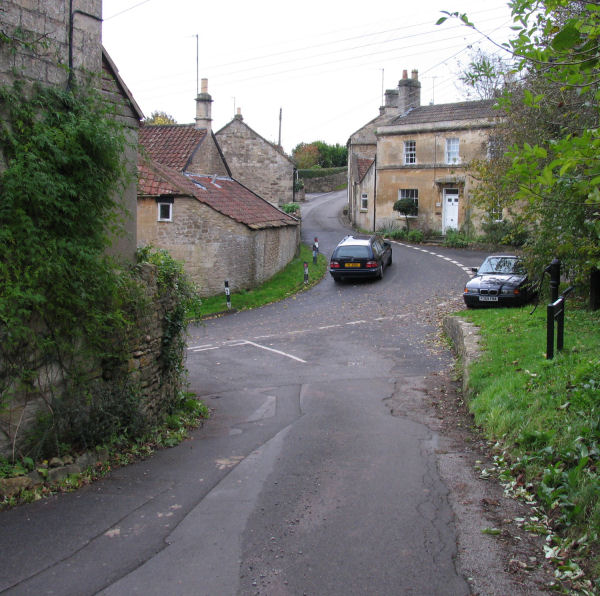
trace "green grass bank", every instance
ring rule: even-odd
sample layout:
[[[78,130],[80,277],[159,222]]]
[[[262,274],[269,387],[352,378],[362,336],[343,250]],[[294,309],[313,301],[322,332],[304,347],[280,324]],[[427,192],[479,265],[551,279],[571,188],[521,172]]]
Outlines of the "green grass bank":
[[[328,260],[321,254],[318,255],[317,263],[313,264],[312,249],[307,245],[301,243],[299,255],[290,262],[285,268],[259,287],[249,290],[232,293],[230,297],[231,309],[237,311],[255,308],[271,303],[279,301],[311,287],[320,281],[327,271]],[[224,291],[222,294],[202,299],[200,307],[188,313],[191,320],[195,320],[222,313],[227,312],[226,297]],[[308,264],[309,272],[308,283],[304,283],[304,261]]]
[[[489,440],[495,442],[497,472],[506,489],[537,504],[544,517],[542,526],[548,528],[546,557],[555,559],[559,572],[568,578],[578,575],[578,563],[587,567],[588,577],[595,578],[594,593],[600,588],[600,477],[600,312],[591,313],[573,301],[567,301],[565,321],[564,349],[551,360],[546,359],[546,307],[541,305],[531,314],[532,307],[513,309],[483,309],[459,313],[480,328],[482,356],[469,367],[468,404],[477,424]]]

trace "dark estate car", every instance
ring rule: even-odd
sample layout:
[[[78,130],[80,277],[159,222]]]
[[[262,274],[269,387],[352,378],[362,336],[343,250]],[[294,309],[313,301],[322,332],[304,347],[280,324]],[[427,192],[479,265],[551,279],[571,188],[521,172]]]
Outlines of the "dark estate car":
[[[329,272],[336,282],[346,278],[361,278],[368,277],[383,278],[384,269],[392,264],[392,251],[391,244],[378,236],[372,236],[368,238],[358,238],[351,236],[346,236],[336,247],[330,259]]]
[[[476,275],[466,283],[463,295],[464,301],[467,307],[473,307],[485,305],[522,305],[531,300],[535,293],[532,288],[520,258],[512,255],[495,255],[487,257],[479,268],[472,268]]]

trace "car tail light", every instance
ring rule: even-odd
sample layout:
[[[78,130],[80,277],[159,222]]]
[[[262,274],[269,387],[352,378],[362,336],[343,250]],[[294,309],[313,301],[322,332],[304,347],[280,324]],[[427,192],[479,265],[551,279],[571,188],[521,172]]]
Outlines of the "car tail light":
[[[367,261],[366,266],[368,268],[377,268],[378,266],[377,262],[375,261]]]
[[[330,261],[330,268],[335,269],[340,268],[340,266],[339,262],[335,261]]]

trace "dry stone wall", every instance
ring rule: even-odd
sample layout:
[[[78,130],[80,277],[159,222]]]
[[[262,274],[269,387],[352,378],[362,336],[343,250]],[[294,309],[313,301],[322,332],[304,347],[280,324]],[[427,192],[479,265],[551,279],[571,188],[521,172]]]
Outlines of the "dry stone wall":
[[[303,179],[305,191],[307,193],[322,193],[331,192],[343,185],[347,184],[347,171],[343,171],[336,174],[314,178],[307,178]]]
[[[98,388],[129,384],[137,389],[141,395],[139,415],[151,421],[160,420],[179,388],[180,379],[167,373],[163,364],[162,353],[166,332],[166,315],[174,307],[174,298],[172,294],[159,291],[156,266],[145,264],[140,266],[140,281],[149,307],[140,311],[132,323],[129,338],[128,359],[124,362],[107,364],[99,362],[89,364],[90,377],[88,385]],[[28,434],[33,428],[39,415],[52,410],[53,400],[60,395],[64,382],[60,367],[54,362],[46,362],[35,370],[34,379],[29,387],[17,390],[13,387],[13,395],[0,412],[0,455],[9,458],[19,454]],[[0,367],[0,376],[4,372]]]

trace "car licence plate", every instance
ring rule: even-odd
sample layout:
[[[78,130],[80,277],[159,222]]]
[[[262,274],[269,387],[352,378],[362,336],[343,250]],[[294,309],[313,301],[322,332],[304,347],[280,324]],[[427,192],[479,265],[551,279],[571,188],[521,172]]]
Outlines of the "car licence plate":
[[[492,302],[496,302],[498,301],[498,297],[496,296],[479,296],[479,301]]]
[[[345,263],[345,267],[360,267],[360,263]]]

